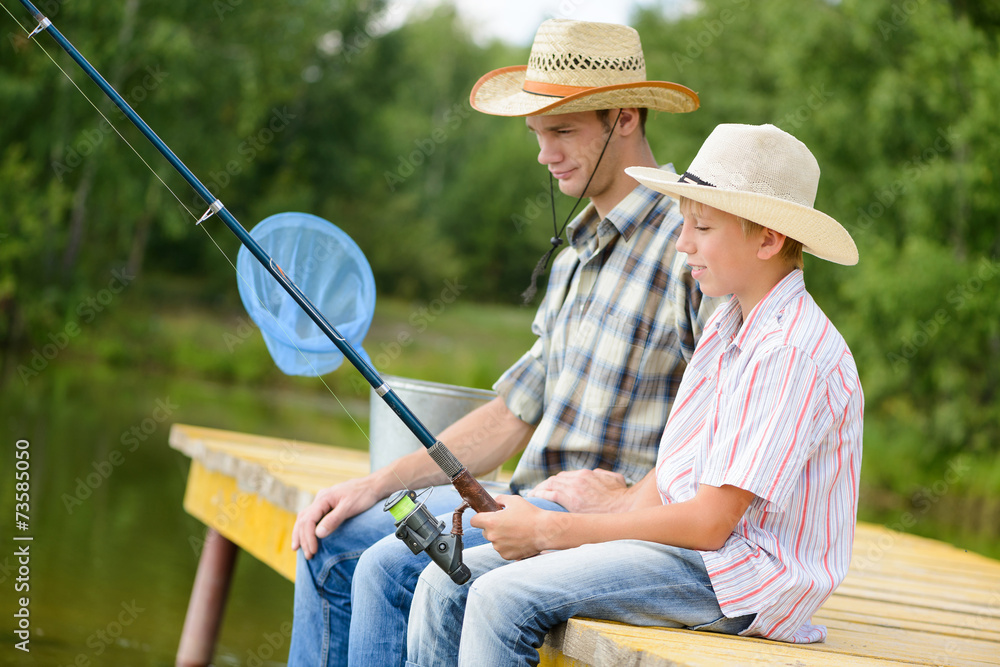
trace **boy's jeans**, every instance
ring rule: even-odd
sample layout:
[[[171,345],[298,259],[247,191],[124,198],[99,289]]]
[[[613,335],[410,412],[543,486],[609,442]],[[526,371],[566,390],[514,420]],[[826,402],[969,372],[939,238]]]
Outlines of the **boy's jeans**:
[[[446,665],[534,665],[539,661],[538,651],[548,630],[574,616],[613,620],[635,625],[688,628],[735,634],[749,627],[754,615],[730,619],[722,614],[700,555],[694,551],[634,539],[582,546],[514,562],[503,560],[489,544],[466,552],[465,561],[472,571],[472,585],[457,586],[437,568],[427,568],[420,577],[411,610],[408,639],[408,665],[435,667]]]

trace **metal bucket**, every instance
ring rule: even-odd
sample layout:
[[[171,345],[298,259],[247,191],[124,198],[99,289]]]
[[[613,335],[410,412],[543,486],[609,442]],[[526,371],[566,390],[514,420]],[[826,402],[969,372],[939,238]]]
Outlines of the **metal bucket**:
[[[494,399],[497,395],[493,391],[393,376],[382,376],[385,382],[434,436],[466,414]],[[372,471],[382,468],[398,458],[424,447],[372,387],[370,391],[370,463]]]

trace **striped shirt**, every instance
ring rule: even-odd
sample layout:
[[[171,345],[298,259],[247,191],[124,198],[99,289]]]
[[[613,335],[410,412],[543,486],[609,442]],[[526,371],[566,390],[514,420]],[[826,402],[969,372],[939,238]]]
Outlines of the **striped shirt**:
[[[545,296],[531,325],[538,341],[493,386],[515,416],[537,426],[511,479],[514,492],[528,489],[562,470],[602,468],[619,472],[631,483],[640,480],[655,464],[657,447],[674,397],[706,316],[699,316],[699,308],[710,314],[719,301],[704,299],[675,245],[682,221],[675,201],[640,185],[602,220],[591,204],[567,228],[568,246],[554,260]]]
[[[856,516],[862,449],[863,396],[853,356],[839,333],[805,290],[802,272],[796,269],[777,284],[751,312],[741,328],[741,310],[735,298],[719,308],[708,324],[684,378],[660,448],[657,466],[657,485],[665,504],[692,499],[700,483],[718,487],[728,484],[755,493],[755,498],[722,549],[701,552],[721,607],[727,617],[758,614],[744,634],[798,643],[821,641],[826,638],[826,627],[809,624],[812,615],[843,580],[850,561]]]

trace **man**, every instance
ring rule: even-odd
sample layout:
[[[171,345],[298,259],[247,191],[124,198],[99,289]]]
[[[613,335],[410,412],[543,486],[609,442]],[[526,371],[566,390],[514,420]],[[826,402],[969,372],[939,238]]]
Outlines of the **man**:
[[[657,166],[643,131],[646,109],[684,113],[698,108],[698,96],[679,84],[645,80],[645,64],[637,32],[624,26],[555,20],[541,24],[526,67],[505,68],[486,74],[473,88],[470,104],[480,112],[523,117],[539,142],[539,162],[546,165],[563,193],[591,203],[566,229],[568,246],[554,261],[546,294],[532,325],[539,341],[494,384],[499,397],[443,431],[438,437],[473,474],[485,473],[523,450],[509,492],[525,495],[540,507],[581,512],[605,511],[654,466],[657,445],[682,374],[711,304],[705,303],[674,245],[682,220],[670,199],[641,186],[623,172],[628,165]],[[302,550],[298,563],[290,665],[342,664],[348,656],[355,664],[401,664],[405,652],[407,615],[417,577],[429,561],[423,553],[415,557],[393,535],[393,521],[378,502],[403,486],[417,488],[449,481],[422,449],[367,477],[325,489],[297,518],[291,545]],[[447,515],[462,502],[453,488],[436,487],[426,503],[433,512]],[[466,521],[465,546],[483,544],[483,538]]]

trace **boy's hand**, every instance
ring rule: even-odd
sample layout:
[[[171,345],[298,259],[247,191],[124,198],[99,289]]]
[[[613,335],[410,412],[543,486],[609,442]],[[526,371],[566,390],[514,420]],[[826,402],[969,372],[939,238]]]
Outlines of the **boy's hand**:
[[[495,499],[505,507],[497,512],[478,513],[471,518],[471,525],[482,530],[485,538],[492,543],[496,551],[506,560],[518,560],[536,555],[546,548],[545,543],[548,519],[564,514],[559,512],[551,512],[539,509],[521,497],[512,495],[498,495]]]
[[[559,504],[570,512],[581,513],[615,513],[627,509],[624,505],[628,490],[625,478],[619,473],[598,469],[587,470],[563,471],[547,479],[526,494],[526,496],[542,498]]]

